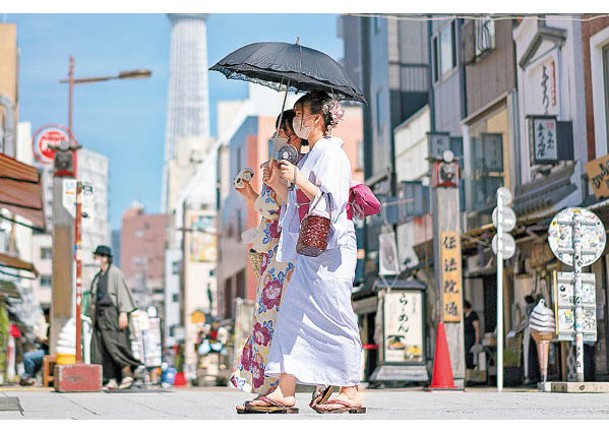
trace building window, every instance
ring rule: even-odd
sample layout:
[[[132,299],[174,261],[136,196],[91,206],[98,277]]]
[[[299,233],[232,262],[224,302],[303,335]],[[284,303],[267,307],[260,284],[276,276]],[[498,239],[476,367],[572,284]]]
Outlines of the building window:
[[[495,48],[495,31],[494,20],[490,17],[485,17],[481,19],[475,20],[475,55],[478,57],[487,52]]]
[[[439,44],[438,37],[434,36],[432,41],[433,59],[433,79],[436,83],[439,79]]]
[[[178,275],[180,272],[180,268],[181,262],[179,261],[174,261],[172,264],[172,274],[174,275]]]
[[[45,288],[51,287],[52,283],[52,277],[50,276],[45,275],[40,277],[40,283],[41,287],[47,287]]]
[[[47,260],[52,259],[52,248],[50,247],[41,247],[40,252],[40,258],[43,260]]]
[[[215,276],[215,269],[211,269],[209,272],[209,276],[211,277]]]
[[[495,203],[496,188],[503,186],[510,187],[509,171],[504,170],[509,167],[509,156],[504,155],[505,145],[509,143],[508,130],[508,117],[506,108],[502,107],[469,128],[470,146],[470,166],[472,170],[472,178],[466,182],[471,183],[467,200],[467,211],[490,211]]]
[[[364,141],[359,141],[357,145],[358,153],[357,159],[358,165],[357,169],[363,170],[365,166],[365,161],[364,157],[365,155]]]
[[[383,118],[381,112],[381,103],[382,91],[378,90],[375,95],[376,115],[376,122],[377,132],[381,133],[382,129],[382,122]]]
[[[142,230],[137,230],[135,233],[135,238],[142,238],[144,234]]]
[[[440,69],[442,76],[449,72],[456,67],[456,22],[452,21],[450,26],[448,26],[440,33]]]
[[[172,300],[174,303],[178,303],[179,301],[179,293],[178,295],[177,293],[172,295]]]
[[[380,15],[376,15],[374,18],[374,31],[375,35],[379,33],[381,30],[382,20],[381,22],[382,18]]]

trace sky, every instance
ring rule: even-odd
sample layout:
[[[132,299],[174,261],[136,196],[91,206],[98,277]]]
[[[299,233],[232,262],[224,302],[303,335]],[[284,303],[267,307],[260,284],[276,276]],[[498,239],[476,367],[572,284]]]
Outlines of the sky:
[[[136,80],[114,80],[106,82],[76,85],[74,97],[73,131],[77,139],[83,146],[108,157],[110,166],[110,226],[119,230],[123,212],[136,200],[144,204],[148,213],[159,213],[163,164],[170,35],[170,24],[165,14],[2,14],[0,22],[16,23],[20,52],[19,75],[19,121],[32,123],[32,134],[42,125],[53,123],[67,125],[68,99],[67,85],[58,82],[68,75],[68,59],[71,54],[75,59],[75,77],[116,75],[120,71],[144,68],[152,70],[152,78]],[[337,16],[333,14],[211,14],[208,19],[207,35],[209,67],[234,50],[253,42],[272,41],[295,42],[298,36],[301,44],[323,51],[338,60],[343,56],[342,40],[337,37]],[[218,72],[209,71],[210,115],[212,135],[216,135],[216,109],[218,101],[247,98],[247,83],[228,79]]]

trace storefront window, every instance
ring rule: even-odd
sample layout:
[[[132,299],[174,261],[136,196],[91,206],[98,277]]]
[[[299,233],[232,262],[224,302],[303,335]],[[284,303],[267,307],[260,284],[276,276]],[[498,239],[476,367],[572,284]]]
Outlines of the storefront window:
[[[508,155],[508,122],[507,109],[502,107],[471,126],[469,130],[470,142],[470,161],[471,175],[468,198],[466,198],[468,210],[475,210],[485,209],[493,206],[495,202],[495,194],[498,187],[505,186],[510,188],[509,172],[505,170],[510,167]]]

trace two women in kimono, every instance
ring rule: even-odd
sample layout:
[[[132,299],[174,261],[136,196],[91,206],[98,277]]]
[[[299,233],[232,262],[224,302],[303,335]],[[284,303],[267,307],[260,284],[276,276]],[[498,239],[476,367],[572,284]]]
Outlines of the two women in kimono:
[[[233,386],[243,391],[264,395],[276,388],[279,383],[277,379],[265,377],[265,369],[280,307],[281,300],[294,269],[294,262],[283,262],[276,259],[280,232],[279,223],[280,205],[277,200],[275,192],[267,183],[263,184],[261,192],[257,193],[249,182],[244,182],[244,187],[236,189],[262,218],[251,242],[252,251],[263,257],[260,266],[254,311],[253,329],[237,359],[237,367],[230,380]],[[292,123],[295,114],[293,110],[286,110],[276,122],[278,136],[274,151],[278,151],[285,145],[292,145],[299,154],[307,144],[293,132]],[[313,399],[329,394],[329,387],[319,386],[313,394]],[[268,162],[263,165],[265,174],[264,179],[268,182],[270,173]],[[280,177],[276,173],[275,178]]]
[[[332,130],[342,118],[344,113],[338,102],[324,92],[315,91],[306,94],[298,100],[294,107],[293,131],[299,138],[308,140],[310,151],[295,165],[284,160],[265,171],[265,183],[274,190],[278,203],[282,204],[279,224],[281,232],[276,252],[277,261],[296,264],[283,298],[264,372],[267,377],[280,380],[277,388],[237,408],[238,412],[273,412],[296,413],[295,402],[296,384],[340,386],[339,394],[332,401],[323,396],[309,404],[318,413],[365,413],[359,393],[361,342],[355,314],[351,305],[351,298],[357,258],[355,227],[346,212],[352,174],[350,162],[342,147],[342,140],[331,136]],[[298,190],[315,206],[313,213],[331,219],[331,227],[327,249],[316,258],[296,254],[300,225],[297,197]],[[290,182],[295,188],[288,188],[283,180]]]

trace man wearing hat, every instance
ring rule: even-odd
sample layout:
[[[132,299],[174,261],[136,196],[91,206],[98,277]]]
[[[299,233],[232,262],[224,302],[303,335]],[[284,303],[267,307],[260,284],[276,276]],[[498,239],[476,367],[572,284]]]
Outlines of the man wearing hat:
[[[142,364],[132,354],[129,339],[129,314],[137,309],[134,302],[132,294],[120,269],[112,264],[112,252],[110,247],[99,245],[93,253],[100,270],[94,278],[91,284],[91,301],[89,307],[89,315],[93,322],[93,333],[91,345],[91,363],[101,364],[103,368],[103,377],[107,389],[127,389],[133,384],[133,371]],[[120,379],[120,385],[116,381]]]

